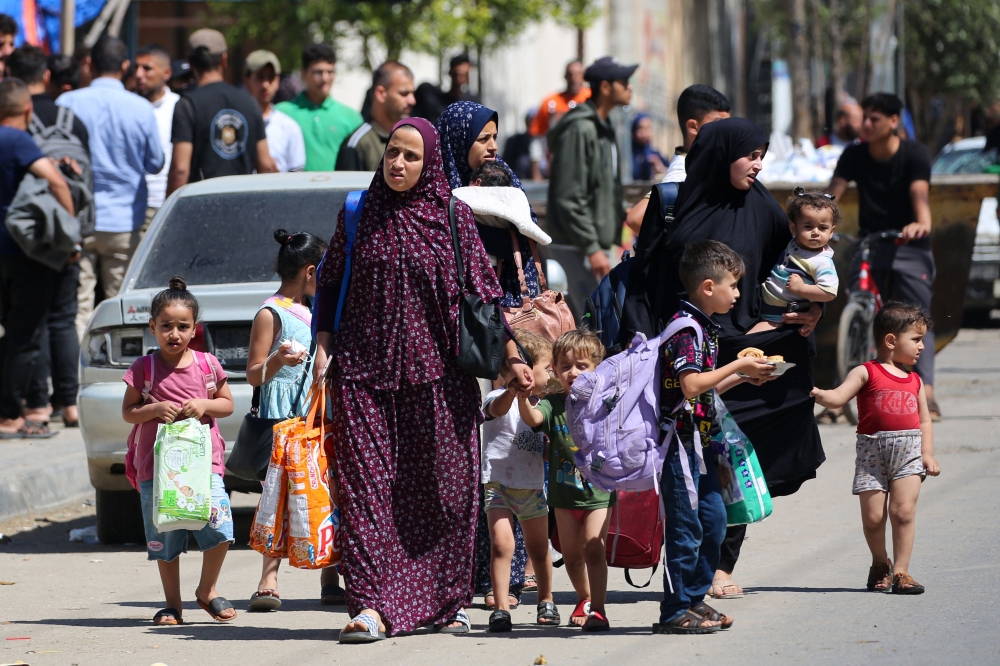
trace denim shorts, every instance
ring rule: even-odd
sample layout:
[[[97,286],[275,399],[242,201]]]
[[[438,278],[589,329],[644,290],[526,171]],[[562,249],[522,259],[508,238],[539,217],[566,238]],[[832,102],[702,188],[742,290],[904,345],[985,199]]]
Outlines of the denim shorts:
[[[147,550],[147,559],[151,561],[157,560],[169,562],[186,552],[190,530],[181,529],[159,533],[153,522],[153,480],[140,482],[140,493]],[[209,550],[225,542],[234,543],[233,522],[230,500],[226,492],[222,476],[218,474],[212,474],[212,502],[211,517],[206,527],[193,532],[201,552]]]
[[[484,498],[485,510],[508,509],[520,522],[543,516],[548,514],[545,492],[541,489],[514,489],[495,482],[491,482],[484,485]]]

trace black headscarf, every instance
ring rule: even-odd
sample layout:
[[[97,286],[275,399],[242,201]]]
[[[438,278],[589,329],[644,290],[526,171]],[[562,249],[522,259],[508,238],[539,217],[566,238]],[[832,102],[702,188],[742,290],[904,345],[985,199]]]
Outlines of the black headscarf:
[[[686,178],[679,191],[673,228],[663,230],[663,216],[651,204],[643,224],[636,264],[630,274],[623,331],[628,338],[638,330],[650,335],[657,335],[677,309],[684,290],[678,275],[678,265],[685,246],[694,241],[710,239],[724,243],[742,256],[746,270],[739,283],[741,296],[730,314],[716,317],[722,326],[721,337],[741,335],[755,323],[759,316],[759,288],[791,238],[784,212],[769,191],[757,180],[749,190],[741,190],[730,184],[731,163],[769,142],[766,136],[753,122],[740,118],[730,118],[703,125],[686,158]]]

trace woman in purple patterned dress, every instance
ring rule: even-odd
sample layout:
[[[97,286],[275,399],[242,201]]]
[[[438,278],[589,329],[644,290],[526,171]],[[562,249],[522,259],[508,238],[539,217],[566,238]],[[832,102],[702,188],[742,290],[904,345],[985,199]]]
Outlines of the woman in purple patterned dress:
[[[339,331],[333,333],[333,319],[345,266],[345,235],[343,209],[320,274],[316,338],[332,359],[329,375],[338,469],[342,560],[347,605],[353,619],[341,632],[341,642],[369,642],[427,625],[454,634],[468,631],[471,625],[463,609],[472,599],[473,550],[478,504],[480,394],[477,381],[457,368],[459,291],[448,217],[451,190],[443,170],[438,134],[431,124],[421,119],[406,119],[394,126],[385,154],[368,192],[353,249],[350,282]],[[455,208],[468,290],[490,301],[503,295],[478,235],[472,211],[458,200]],[[531,383],[530,368],[512,357],[525,386]],[[516,357],[516,348],[510,343],[507,356]]]

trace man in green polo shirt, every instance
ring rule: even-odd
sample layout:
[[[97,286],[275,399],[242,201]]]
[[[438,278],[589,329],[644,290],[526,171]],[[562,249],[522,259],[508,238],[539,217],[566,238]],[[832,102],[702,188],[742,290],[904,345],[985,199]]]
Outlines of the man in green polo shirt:
[[[306,47],[302,56],[302,76],[306,89],[294,99],[277,104],[276,108],[293,118],[301,126],[306,148],[305,171],[330,171],[334,169],[341,144],[364,122],[360,113],[334,100],[330,95],[335,75],[336,56],[332,47],[326,44],[313,44]]]

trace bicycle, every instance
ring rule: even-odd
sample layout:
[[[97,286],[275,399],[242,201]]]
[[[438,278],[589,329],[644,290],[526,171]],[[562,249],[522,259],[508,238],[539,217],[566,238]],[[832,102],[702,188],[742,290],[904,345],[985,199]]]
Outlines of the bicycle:
[[[883,306],[882,297],[871,274],[870,255],[870,247],[872,243],[892,238],[898,243],[902,236],[898,231],[885,231],[868,235],[858,241],[860,256],[858,288],[850,291],[847,304],[841,313],[838,328],[837,353],[837,371],[839,382],[843,382],[852,369],[874,358],[876,352],[872,324],[875,315]],[[856,425],[858,420],[854,402],[847,402],[842,410],[850,423]],[[848,241],[850,237],[841,236]]]

